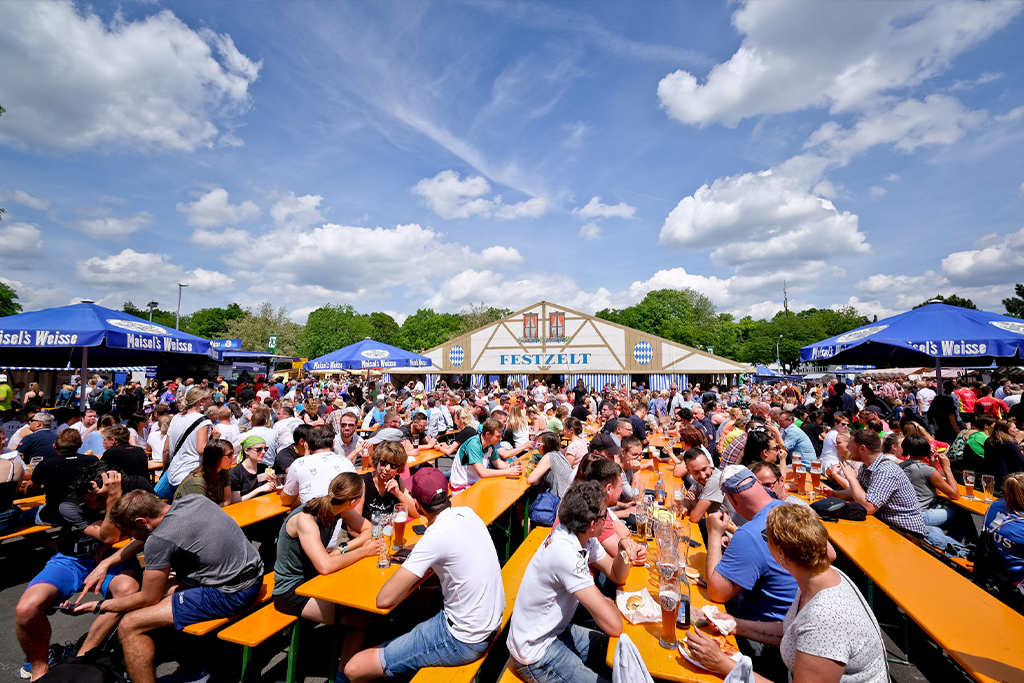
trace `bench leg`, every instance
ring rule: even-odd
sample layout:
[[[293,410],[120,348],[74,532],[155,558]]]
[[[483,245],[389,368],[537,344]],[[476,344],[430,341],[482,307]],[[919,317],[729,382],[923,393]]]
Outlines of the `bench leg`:
[[[523,540],[525,541],[529,535],[530,506],[530,496],[528,491],[525,498],[524,524],[523,531]]]
[[[301,619],[294,624],[289,647],[287,663],[287,674],[286,679],[287,683],[296,683],[298,676],[298,669],[300,642],[301,642],[300,633],[300,629]]]
[[[248,646],[243,646],[242,653],[242,663],[241,682],[245,683],[248,681],[258,681],[262,675],[258,664],[255,660],[255,649]]]
[[[334,681],[337,677],[337,673],[340,655],[339,652],[339,643],[341,632],[341,616],[342,610],[341,606],[336,605],[334,623],[332,627],[331,636],[330,657],[327,678],[327,682]]]

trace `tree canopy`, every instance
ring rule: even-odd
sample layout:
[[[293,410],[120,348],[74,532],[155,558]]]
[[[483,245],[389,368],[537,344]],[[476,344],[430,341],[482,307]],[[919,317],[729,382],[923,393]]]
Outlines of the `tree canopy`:
[[[1024,318],[1024,284],[1017,283],[1015,286],[1015,297],[1011,297],[1001,300],[1008,315],[1013,317]]]
[[[243,351],[267,352],[269,339],[272,334],[278,334],[277,354],[297,356],[302,327],[292,321],[284,305],[276,309],[268,300],[256,307],[245,309],[246,315],[230,320],[227,325],[226,337],[241,339]]]
[[[973,310],[979,310],[971,299],[965,298],[953,294],[948,296],[938,295],[915,306],[914,309],[920,308],[936,300],[947,305],[960,307]]]
[[[22,312],[22,307],[18,300],[18,296],[15,289],[0,281],[0,316],[7,316],[16,314]]]

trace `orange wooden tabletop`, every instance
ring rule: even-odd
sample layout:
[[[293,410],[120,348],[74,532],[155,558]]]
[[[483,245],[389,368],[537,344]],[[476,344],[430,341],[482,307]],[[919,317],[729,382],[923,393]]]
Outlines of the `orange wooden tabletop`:
[[[150,460],[148,464],[148,470],[152,472],[156,470],[163,469],[164,466],[162,461],[158,461]]]
[[[23,509],[41,506],[45,503],[45,494],[41,494],[35,496],[27,497],[15,500],[14,504]]]
[[[850,524],[826,525],[831,540],[941,647],[979,681],[995,683],[1024,680],[1024,616],[1016,612],[893,530]]]
[[[958,485],[960,492],[960,498],[956,500],[951,500],[943,494],[939,493],[944,499],[948,500],[953,504],[983,517],[987,512],[992,500],[986,501],[984,490],[980,487],[980,474],[975,488],[974,495],[977,500],[968,500],[966,497],[966,487],[961,484]]]

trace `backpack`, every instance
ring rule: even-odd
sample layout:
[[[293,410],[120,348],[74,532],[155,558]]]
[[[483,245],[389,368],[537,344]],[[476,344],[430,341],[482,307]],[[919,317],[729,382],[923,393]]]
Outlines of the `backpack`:
[[[103,645],[95,648],[79,657],[73,656],[51,666],[47,673],[36,680],[46,683],[130,683],[125,667],[116,629]],[[72,654],[78,651],[86,638],[86,633],[76,643],[70,644],[63,649]]]
[[[530,521],[536,525],[550,527],[554,526],[554,524],[560,502],[560,498],[551,492],[544,492],[539,494],[530,511]]]

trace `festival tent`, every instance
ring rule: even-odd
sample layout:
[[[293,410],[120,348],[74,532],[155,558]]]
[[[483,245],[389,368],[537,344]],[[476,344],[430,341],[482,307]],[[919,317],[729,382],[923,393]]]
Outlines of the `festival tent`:
[[[361,341],[342,348],[320,357],[307,361],[303,366],[304,371],[327,372],[337,372],[343,370],[385,370],[393,368],[425,368],[431,366],[430,358],[367,338]]]
[[[0,318],[0,367],[48,367],[81,369],[82,375],[87,376],[90,362],[95,366],[150,366],[170,360],[172,353],[175,362],[200,363],[220,359],[220,354],[208,340],[176,330],[166,328],[133,316],[88,302],[28,312]]]
[[[801,348],[801,361],[827,361],[834,363],[863,363],[883,367],[905,367],[934,365],[938,375],[942,366],[959,367],[977,365],[979,361],[1015,361],[1010,364],[1018,365],[1024,346],[1024,320],[937,303],[933,303]]]

